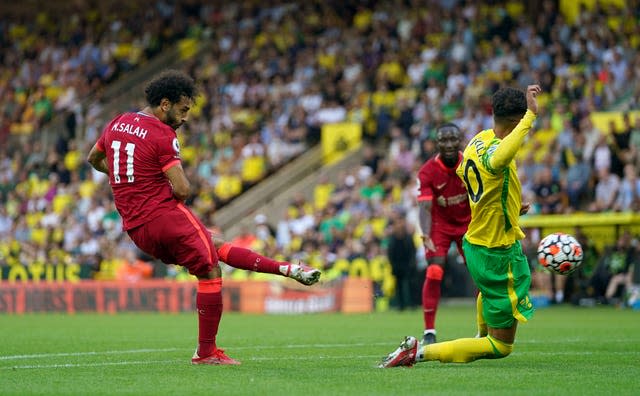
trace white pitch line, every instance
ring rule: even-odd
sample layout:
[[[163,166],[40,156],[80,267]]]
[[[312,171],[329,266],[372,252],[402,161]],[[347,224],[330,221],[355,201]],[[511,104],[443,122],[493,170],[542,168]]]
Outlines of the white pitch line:
[[[10,366],[0,367],[0,370],[37,369],[64,368],[99,367],[112,366],[141,365],[164,364],[173,364],[178,363],[188,365],[188,359],[172,359],[170,360],[130,361],[114,362],[88,363],[48,364],[50,365],[30,365]],[[302,361],[321,360],[342,359],[346,356],[294,356],[284,357],[281,356],[277,357],[254,357],[243,359],[245,361],[261,361],[284,360]],[[535,352],[536,355],[567,356],[592,355],[598,353],[592,352]],[[380,355],[358,355],[356,356],[347,356],[351,359],[381,359]],[[640,352],[631,351],[625,352],[608,352],[608,354],[623,355],[630,355],[640,354]],[[520,353],[526,355],[530,353]],[[373,363],[371,367],[376,367]]]
[[[10,366],[0,367],[0,370],[36,369],[61,368],[71,368],[94,367],[113,366],[136,365],[167,364],[181,363],[185,364],[189,364],[188,359],[174,359],[170,360],[133,361],[91,363],[79,363],[39,365],[30,365]],[[344,356],[295,356],[293,357],[274,357],[270,358],[266,357],[262,358],[258,357],[243,359],[245,361],[258,361],[281,360],[296,360],[300,361],[336,359],[344,359]],[[380,355],[361,355],[359,356],[349,356],[350,359],[381,359]]]
[[[123,354],[146,353],[184,351],[187,349],[181,348],[162,348],[158,349],[141,349],[125,350],[103,351],[72,352],[56,353],[31,354],[4,356],[0,356],[0,361],[5,360],[34,359],[37,358],[62,357],[70,357],[91,356],[106,355]],[[278,346],[243,346],[235,347],[229,346],[225,348],[236,350],[243,350],[250,349],[255,350],[278,349],[316,348],[338,348],[353,347],[376,346],[391,345],[388,343],[357,343],[353,344],[305,344]],[[188,349],[193,351],[193,348]]]
[[[141,353],[170,352],[184,350],[177,348],[164,348],[160,349],[142,349],[126,350],[104,351],[71,352],[65,353],[52,353],[34,354],[22,355],[0,356],[0,360],[6,360],[29,359],[37,358],[60,357],[94,356],[101,355],[126,354]]]
[[[183,361],[181,360],[168,360],[160,361],[156,360],[154,361],[133,361],[111,362],[94,363],[72,364],[61,364],[39,365],[30,365],[12,366],[0,367],[0,370],[32,369],[53,368],[67,368],[90,367],[115,366],[130,365],[140,365],[161,364],[165,364],[169,363]]]
[[[118,350],[104,351],[69,352],[32,354],[0,356],[0,361],[61,357],[74,357],[144,353],[175,352],[188,350],[183,348],[158,348],[156,349],[148,348],[144,349]],[[331,344],[301,344],[278,346],[274,345],[260,346],[227,346],[227,348],[235,350],[264,350],[279,349],[283,350],[287,349],[316,348],[320,349],[335,348],[363,347],[382,346],[387,346],[392,348],[395,344],[392,342],[377,342],[375,343],[353,343]],[[516,341],[516,344],[568,344],[582,342],[582,340],[575,339],[566,341],[542,340],[530,340]],[[569,352],[566,354],[593,354],[598,352],[582,351],[584,352]],[[640,352],[632,351],[615,353],[619,354],[640,354]],[[539,354],[563,354],[565,353],[547,352],[535,352]],[[620,342],[628,342],[634,340],[613,340]],[[189,352],[194,348],[188,348]]]

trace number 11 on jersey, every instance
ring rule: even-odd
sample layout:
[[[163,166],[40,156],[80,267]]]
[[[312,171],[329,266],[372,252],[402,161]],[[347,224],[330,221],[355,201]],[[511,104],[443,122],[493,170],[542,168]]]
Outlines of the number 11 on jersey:
[[[135,143],[127,143],[124,149],[127,155],[126,162],[126,175],[128,184],[134,182],[134,159]],[[113,157],[113,174],[115,183],[121,183],[120,168],[119,161],[120,163],[120,154],[121,142],[117,140],[113,140],[110,147],[114,150]]]

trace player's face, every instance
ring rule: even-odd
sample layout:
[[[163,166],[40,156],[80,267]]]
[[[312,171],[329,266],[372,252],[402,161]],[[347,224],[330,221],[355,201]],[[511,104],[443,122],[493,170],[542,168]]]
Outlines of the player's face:
[[[460,131],[456,128],[452,127],[446,127],[438,130],[437,136],[436,140],[440,154],[445,160],[453,161],[457,161],[459,149],[460,149],[461,137]]]
[[[166,113],[166,118],[165,123],[170,126],[175,130],[179,128],[183,124],[187,121],[188,113],[192,105],[192,100],[184,96],[182,96],[180,101],[176,103],[171,104],[169,108]]]

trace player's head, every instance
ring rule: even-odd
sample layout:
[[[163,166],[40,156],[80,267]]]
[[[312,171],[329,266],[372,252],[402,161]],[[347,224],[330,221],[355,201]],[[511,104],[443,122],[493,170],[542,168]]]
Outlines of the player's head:
[[[149,82],[145,88],[146,99],[149,105],[155,110],[154,113],[159,117],[161,121],[175,129],[181,126],[187,119],[187,115],[194,101],[196,94],[196,90],[194,80],[187,75],[179,71],[173,70],[169,70],[162,73]]]
[[[454,166],[458,161],[459,152],[462,139],[462,132],[456,124],[452,123],[446,123],[437,127],[436,132],[436,142],[441,158],[446,165],[450,166]]]
[[[512,88],[506,87],[505,88],[501,88],[492,95],[492,106],[494,122],[510,132],[523,117],[527,110],[527,103],[524,91]]]

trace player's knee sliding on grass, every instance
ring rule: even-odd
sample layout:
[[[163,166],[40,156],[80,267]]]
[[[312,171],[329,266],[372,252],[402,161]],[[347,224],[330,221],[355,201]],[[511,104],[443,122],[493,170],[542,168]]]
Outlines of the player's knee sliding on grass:
[[[513,351],[513,344],[506,343],[491,336],[476,338],[464,338],[443,342],[431,344],[420,344],[415,337],[407,336],[396,350],[387,356],[379,366],[381,368],[386,368],[402,366],[411,367],[416,363],[430,361],[438,361],[442,363],[468,363],[480,359],[494,359],[506,357]]]
[[[379,367],[410,366],[417,362],[428,361],[439,361],[445,363],[466,363],[481,359],[506,357],[512,352],[518,321],[525,322],[533,315],[533,308],[528,295],[531,279],[529,266],[520,244],[524,234],[518,225],[519,216],[527,211],[528,204],[522,204],[520,183],[514,158],[536,116],[537,108],[536,96],[540,91],[539,85],[528,86],[526,97],[520,91],[509,88],[500,89],[492,98],[492,104],[495,128],[481,132],[472,139],[465,150],[463,160],[456,171],[467,187],[471,210],[471,221],[463,241],[463,248],[469,272],[480,292],[476,302],[478,310],[477,315],[478,337],[462,339],[420,346],[414,337],[406,337],[397,349],[386,357]]]
[[[419,348],[416,354],[416,362],[437,360],[443,363],[467,363],[479,359],[492,359],[505,357],[509,355],[513,349],[513,344],[508,344],[489,336],[478,338],[464,338],[423,346]]]

